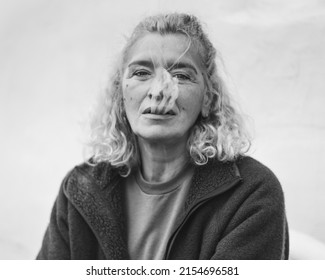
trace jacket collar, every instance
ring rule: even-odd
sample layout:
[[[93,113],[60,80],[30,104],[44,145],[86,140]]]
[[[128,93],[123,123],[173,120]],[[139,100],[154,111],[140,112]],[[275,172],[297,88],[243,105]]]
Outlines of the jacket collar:
[[[122,194],[121,190],[118,186],[121,178],[116,171],[107,164],[102,163],[95,166],[91,166],[84,164],[74,169],[71,174],[64,188],[64,193],[72,204],[76,207],[96,236],[107,259],[129,259],[126,243],[125,228],[125,224],[123,220]]]
[[[199,201],[212,196],[218,195],[226,191],[234,186],[236,182],[240,181],[241,177],[237,166],[235,162],[222,162],[215,159],[211,159],[207,164],[201,166],[197,166],[195,169],[191,187],[188,196],[186,200],[185,209],[188,209]]]
[[[94,166],[88,164],[84,164],[75,168],[71,173],[64,187],[64,193],[71,202],[79,211],[93,231],[102,246],[105,256],[109,259],[129,259],[126,241],[126,232],[124,220],[121,180],[122,178],[119,174],[117,169],[113,168],[107,163],[101,163]],[[198,202],[210,197],[221,194],[234,186],[240,179],[240,175],[237,167],[235,163],[231,162],[224,163],[216,160],[210,160],[206,165],[196,166],[195,169],[191,187],[185,205],[186,211]]]

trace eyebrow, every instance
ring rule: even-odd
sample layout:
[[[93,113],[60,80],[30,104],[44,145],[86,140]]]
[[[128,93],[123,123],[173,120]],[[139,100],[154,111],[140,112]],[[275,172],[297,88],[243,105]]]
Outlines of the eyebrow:
[[[153,68],[154,66],[153,62],[150,60],[139,60],[131,62],[128,66],[129,67],[136,65],[139,65],[144,66],[149,68]]]
[[[196,73],[194,74],[198,74],[197,70],[196,70],[195,66],[190,63],[179,61],[181,62],[173,63],[167,63],[168,68],[167,68],[168,70],[179,69],[187,68],[192,70]]]
[[[195,72],[195,74],[199,74],[198,73],[195,66],[190,63],[181,61],[174,63],[176,62],[169,61],[171,62],[167,62],[167,70],[180,69],[188,68]],[[150,60],[137,60],[132,62],[127,66],[130,67],[131,67],[135,65],[139,65],[144,66],[150,68],[154,68],[154,63]]]

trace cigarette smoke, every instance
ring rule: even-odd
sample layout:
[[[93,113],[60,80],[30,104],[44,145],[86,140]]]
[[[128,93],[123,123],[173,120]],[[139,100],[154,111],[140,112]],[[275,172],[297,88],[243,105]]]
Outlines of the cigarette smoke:
[[[178,83],[178,79],[173,77],[166,69],[162,68],[157,70],[157,75],[154,80],[151,86],[150,92],[156,95],[161,94],[161,100],[157,100],[156,98],[152,98],[150,101],[151,112],[158,114],[165,114],[173,108],[175,104],[175,102],[178,97],[178,90],[179,92]]]

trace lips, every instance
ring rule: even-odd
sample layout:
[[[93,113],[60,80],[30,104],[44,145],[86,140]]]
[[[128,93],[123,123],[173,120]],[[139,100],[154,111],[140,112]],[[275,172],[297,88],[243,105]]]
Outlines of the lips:
[[[156,108],[149,107],[145,109],[142,114],[148,114],[163,115],[176,115],[176,113],[172,110],[170,110],[164,113],[163,110],[159,110]]]

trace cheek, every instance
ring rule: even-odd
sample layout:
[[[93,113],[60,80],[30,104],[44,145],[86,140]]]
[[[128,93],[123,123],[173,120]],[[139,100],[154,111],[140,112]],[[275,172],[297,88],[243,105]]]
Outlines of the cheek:
[[[130,82],[128,82],[123,85],[123,99],[124,105],[126,112],[127,115],[134,114],[138,111],[140,106],[143,99],[141,92],[142,92],[139,88],[139,87],[135,85]]]
[[[140,99],[146,96],[146,92],[148,91],[148,86],[144,84],[145,83],[140,84],[135,81],[128,81],[123,83],[123,96],[127,99],[131,99],[129,98],[136,99]]]
[[[128,105],[128,103],[132,102],[134,100],[134,96],[137,96],[134,94],[134,90],[132,90],[132,85],[131,88],[129,83],[125,83],[123,87],[123,99],[126,106]]]
[[[180,105],[181,110],[185,111],[188,113],[197,114],[201,111],[203,100],[203,94],[198,94],[198,92],[196,91],[188,91],[181,94],[178,99],[179,107]]]
[[[129,83],[127,82],[128,83],[123,82],[122,89],[123,94],[123,98],[125,101],[128,97],[129,93]]]

